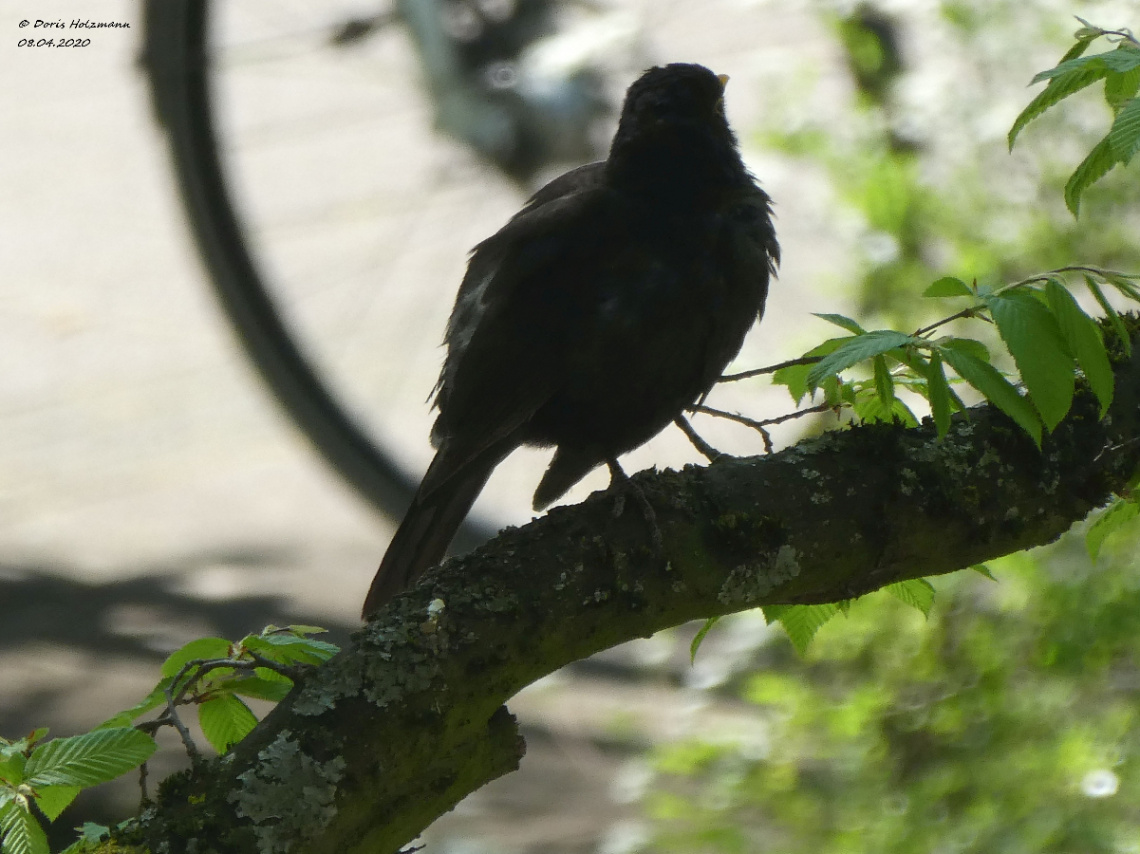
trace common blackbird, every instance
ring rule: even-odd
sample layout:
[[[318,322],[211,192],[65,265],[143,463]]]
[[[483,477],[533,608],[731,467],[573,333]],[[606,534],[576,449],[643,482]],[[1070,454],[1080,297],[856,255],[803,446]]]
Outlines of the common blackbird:
[[[713,386],[761,313],[779,255],[768,198],[746,170],[724,113],[724,79],[696,64],[673,64],[648,70],[629,88],[607,160],[573,169],[540,189],[502,229],[474,248],[446,330],[447,353],[434,398],[439,411],[431,436],[437,451],[379,567],[364,604],[364,616],[370,616],[441,558],[495,466],[520,445],[557,447],[533,498],[535,510],[549,505],[594,468],[646,442]]]

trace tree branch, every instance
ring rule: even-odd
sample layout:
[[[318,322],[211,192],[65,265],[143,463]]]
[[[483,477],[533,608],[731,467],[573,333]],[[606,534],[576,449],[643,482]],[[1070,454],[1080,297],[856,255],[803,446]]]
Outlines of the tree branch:
[[[990,406],[976,407],[939,441],[931,425],[913,429],[882,425],[835,431],[770,456],[724,458],[708,466],[634,476],[656,512],[665,552],[657,554],[641,514],[630,510],[613,519],[614,496],[600,492],[576,507],[559,508],[523,528],[507,530],[486,546],[433,572],[354,638],[355,645],[315,671],[230,756],[168,779],[157,802],[121,840],[157,851],[395,852],[470,791],[515,768],[525,748],[513,718],[502,705],[521,688],[570,661],[683,622],[775,603],[818,603],[850,598],[903,579],[952,572],[998,556],[1050,542],[1124,486],[1140,464],[1140,341],[1134,333],[1133,358],[1118,357],[1116,397],[1107,419],[1099,421],[1093,395],[1079,391],[1072,412],[1038,450],[1022,431]]]

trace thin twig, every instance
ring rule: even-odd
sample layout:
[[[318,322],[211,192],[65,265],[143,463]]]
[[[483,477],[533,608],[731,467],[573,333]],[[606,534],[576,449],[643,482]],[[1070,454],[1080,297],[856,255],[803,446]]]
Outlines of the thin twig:
[[[140,812],[148,806],[150,802],[147,785],[148,771],[148,761],[143,761],[139,768],[139,783],[141,795],[140,804]]]
[[[934,330],[955,320],[959,319],[976,317],[987,322],[990,322],[988,318],[978,316],[976,307],[971,307],[944,318],[926,327],[921,328],[912,333],[912,337],[920,337]]]
[[[173,681],[165,692],[167,699],[167,708],[163,715],[158,718],[156,724],[169,724],[176,729],[193,764],[197,765],[201,760],[201,756],[187,728],[181,721],[175,709],[172,688],[175,683]]]
[[[806,356],[790,360],[770,366],[730,375],[725,375],[718,379],[717,383],[732,382],[775,372],[784,368],[813,364],[822,361],[823,356]]]
[[[774,448],[770,434],[766,427],[779,424],[810,414],[830,411],[836,408],[830,404],[824,403],[815,406],[772,418],[761,420],[756,420],[737,414],[711,408],[706,406],[698,405],[691,407],[690,411],[726,419],[747,426],[760,432],[764,442],[766,453],[772,453]]]
[[[675,424],[683,433],[700,453],[706,457],[710,462],[714,462],[723,455],[704,440],[692,427],[688,420],[682,415],[678,415],[674,420]]]

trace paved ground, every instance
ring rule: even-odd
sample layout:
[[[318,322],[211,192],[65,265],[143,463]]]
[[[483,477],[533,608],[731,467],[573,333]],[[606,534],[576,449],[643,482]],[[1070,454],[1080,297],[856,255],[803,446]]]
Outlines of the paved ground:
[[[134,63],[143,20],[135,2],[101,0],[96,9],[78,0],[0,0],[0,72],[4,121],[0,175],[0,547],[0,733],[9,737],[30,724],[49,723],[58,735],[88,727],[142,694],[157,658],[182,641],[209,631],[240,632],[286,618],[349,627],[392,525],[372,513],[329,471],[281,414],[244,361],[207,288],[172,186],[162,138],[151,119],[145,82]],[[514,821],[516,850],[561,838],[570,850],[592,850],[600,829],[624,810],[608,786],[626,758],[601,756],[578,736],[608,713],[609,703],[550,703],[551,684],[518,703],[549,735],[532,746],[525,785],[538,804],[524,809],[545,814],[541,833]],[[766,328],[787,343],[817,297],[802,284],[837,263],[825,251],[803,252],[825,201],[798,198],[781,163],[763,159],[765,183],[780,202],[780,226],[787,259]],[[46,33],[17,26],[20,19],[63,20],[93,16],[131,24],[128,30],[90,30],[91,46],[72,50],[17,48],[17,39]],[[748,114],[748,82],[763,81],[765,57],[743,61],[755,40],[773,35],[739,29],[728,57],[735,64],[731,108]],[[690,14],[669,18],[663,50],[683,36],[696,58],[717,57]],[[662,698],[650,687],[630,686],[613,695],[625,709],[646,709],[646,725],[661,724]],[[422,370],[408,379],[418,406],[433,380],[434,361],[425,357]],[[484,234],[506,215],[482,212],[467,228]],[[684,443],[646,452],[633,464],[667,460]],[[442,236],[459,263],[473,237]],[[759,348],[772,361],[793,354],[789,344]],[[691,695],[673,693],[684,716],[695,714]],[[808,37],[785,15],[786,34],[798,43]],[[533,483],[533,464],[523,463],[514,474]],[[569,801],[556,821],[548,804]],[[427,420],[420,409],[408,415],[413,424]],[[517,203],[509,194],[500,206],[507,212]],[[505,796],[492,794],[479,811]],[[439,328],[421,334],[437,341]]]

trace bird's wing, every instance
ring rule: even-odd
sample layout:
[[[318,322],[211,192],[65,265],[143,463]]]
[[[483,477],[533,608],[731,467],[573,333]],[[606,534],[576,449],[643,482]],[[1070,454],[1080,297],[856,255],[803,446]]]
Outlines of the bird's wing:
[[[539,192],[504,228],[475,248],[449,324],[447,338],[448,354],[440,379],[436,401],[441,413],[432,434],[436,444],[451,440],[462,442],[471,457],[521,427],[550,396],[566,352],[572,347],[571,301],[581,281],[592,278],[605,244],[615,239],[613,198],[589,166],[566,174]]]

